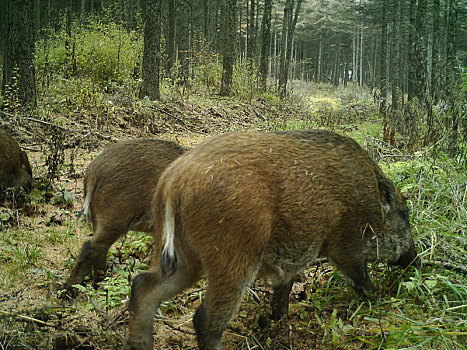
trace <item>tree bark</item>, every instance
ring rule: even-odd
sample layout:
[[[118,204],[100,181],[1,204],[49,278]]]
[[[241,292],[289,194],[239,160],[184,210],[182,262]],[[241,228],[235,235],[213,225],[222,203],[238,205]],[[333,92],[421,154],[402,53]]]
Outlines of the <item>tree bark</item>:
[[[183,84],[187,84],[188,82],[190,66],[190,34],[191,14],[191,10],[192,0],[178,0],[178,10],[177,23],[178,33],[177,37],[178,53],[178,59],[180,63],[180,79]]]
[[[175,61],[175,41],[176,9],[176,5],[175,0],[168,0],[168,10],[167,33],[167,60],[165,66],[167,76],[170,76],[173,65]]]
[[[440,8],[440,0],[433,0],[433,13],[432,46],[432,59],[431,82],[431,95],[433,103],[436,103],[439,96],[438,90],[439,88],[439,62],[440,48],[439,50],[440,42],[440,18],[439,14]]]
[[[401,63],[400,56],[401,52],[400,47],[401,44],[400,35],[401,5],[399,0],[393,0],[393,45],[391,65],[392,67],[392,85],[391,89],[392,97],[392,104],[391,106],[393,110],[399,110],[400,88],[400,67]]]
[[[224,6],[224,39],[222,44],[223,48],[223,69],[220,93],[221,96],[227,96],[231,95],[231,90],[233,71],[233,67],[235,55],[235,31],[236,27],[237,5],[237,0],[227,0]]]
[[[262,19],[261,28],[261,39],[259,68],[258,71],[260,79],[260,87],[262,91],[266,91],[266,85],[268,70],[268,56],[270,43],[271,25],[272,0],[265,0],[264,10]]]
[[[283,32],[282,34],[284,38],[281,40],[281,59],[279,77],[279,93],[283,98],[286,94],[286,90],[288,75],[288,70],[289,68],[293,45],[293,37],[295,28],[300,10],[302,0],[298,0],[294,12],[294,0],[286,0],[284,11]]]
[[[150,0],[142,2],[143,6],[144,36],[143,62],[142,67],[142,84],[140,92],[140,97],[148,96],[152,100],[160,99],[159,73],[160,59],[160,47],[161,25],[160,17],[161,7],[161,0]]]
[[[16,107],[28,108],[36,106],[36,93],[35,80],[34,57],[34,39],[33,0],[5,0],[3,9],[6,21],[5,25],[4,61],[3,70],[2,89],[4,96],[4,101],[12,101],[16,99],[21,105]]]
[[[415,16],[416,0],[410,0],[409,25],[409,41],[408,46],[409,44],[408,63],[408,100],[410,101],[415,97],[416,93],[416,51],[415,46],[416,48],[415,39],[416,41],[415,24]]]
[[[387,94],[387,81],[386,77],[387,65],[387,42],[388,38],[387,33],[387,21],[386,17],[387,5],[387,0],[382,0],[381,25],[381,49],[380,72],[380,90],[381,94],[380,107],[380,113],[384,113],[386,108]]]
[[[249,13],[248,30],[248,34],[247,55],[247,60],[251,63],[253,62],[255,55],[256,40],[255,25],[255,0],[250,0],[250,9]]]
[[[415,26],[415,75],[414,79],[415,83],[415,93],[416,97],[420,100],[424,100],[426,90],[427,86],[427,76],[426,53],[426,48],[424,44],[424,39],[426,34],[425,25],[427,5],[427,0],[418,0],[416,15]]]

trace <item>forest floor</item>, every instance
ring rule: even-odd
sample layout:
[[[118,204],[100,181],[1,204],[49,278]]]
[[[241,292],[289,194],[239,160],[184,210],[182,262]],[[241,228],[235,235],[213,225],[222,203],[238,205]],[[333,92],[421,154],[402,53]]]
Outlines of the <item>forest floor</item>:
[[[384,170],[410,190],[421,191],[408,181],[421,176],[426,163],[403,149],[406,140],[398,134],[396,146],[383,142],[383,124],[372,101],[351,88],[338,90],[328,86],[296,85],[294,94],[286,101],[270,97],[253,98],[247,101],[193,94],[185,98],[167,98],[160,101],[127,101],[117,94],[107,96],[95,105],[44,97],[41,107],[50,111],[48,119],[35,116],[2,116],[2,126],[9,128],[27,151],[33,167],[35,182],[33,190],[22,203],[5,202],[0,211],[0,349],[112,349],[121,347],[127,330],[128,314],[126,304],[132,277],[147,267],[151,241],[148,235],[132,232],[113,246],[109,252],[107,277],[96,290],[89,283],[82,287],[75,302],[65,303],[59,298],[60,290],[82,245],[93,232],[84,222],[76,222],[76,214],[82,206],[82,180],[87,165],[110,143],[129,138],[152,137],[174,140],[190,148],[213,134],[231,131],[263,131],[323,127],[354,137],[380,161],[387,163]],[[223,343],[226,349],[343,349],[420,347],[429,348],[465,348],[467,343],[467,300],[466,275],[462,268],[466,263],[465,212],[458,208],[446,220],[450,238],[445,242],[426,224],[414,229],[422,255],[433,262],[451,256],[455,264],[443,266],[428,263],[423,272],[412,269],[404,271],[381,264],[371,265],[370,273],[378,289],[378,299],[360,300],[331,265],[318,263],[300,276],[291,293],[289,316],[276,323],[266,324],[262,316],[269,314],[270,287],[263,281],[257,281],[248,292],[237,315],[225,333]],[[201,281],[172,300],[163,304],[155,322],[155,349],[196,349],[196,341],[191,319],[205,292],[205,282]],[[448,185],[459,189],[457,208],[466,204],[466,176],[459,171],[459,178]],[[391,168],[394,159],[412,161],[408,171],[403,165]],[[430,206],[421,199],[420,205]]]

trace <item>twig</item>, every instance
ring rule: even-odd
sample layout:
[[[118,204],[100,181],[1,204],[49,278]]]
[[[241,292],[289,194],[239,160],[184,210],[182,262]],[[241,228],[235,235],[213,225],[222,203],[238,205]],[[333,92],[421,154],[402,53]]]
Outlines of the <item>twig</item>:
[[[0,110],[0,112],[7,116],[15,118],[19,118],[31,121],[56,128],[65,131],[72,133],[76,133],[79,131],[78,130],[66,127],[61,126],[56,124],[45,121],[32,117],[28,116],[14,115],[10,113]],[[89,135],[89,134],[93,134],[99,138],[112,141],[116,140],[114,137],[110,136],[103,135],[95,131],[91,131],[93,132],[88,132],[83,138]],[[33,149],[28,149],[32,151],[38,151]],[[23,147],[21,147],[27,149],[29,148]]]
[[[191,335],[196,335],[195,333],[187,330],[184,330],[179,327],[174,326],[168,322],[166,318],[162,316],[158,316],[157,318],[156,316],[156,320],[160,320],[161,321],[167,326],[173,330],[176,331],[186,334]]]
[[[450,262],[444,262],[436,260],[431,260],[433,261],[424,261],[423,264],[427,266],[434,266],[438,265],[446,269],[450,270],[467,275],[467,268],[462,266],[460,266]]]
[[[149,108],[157,111],[161,113],[163,113],[183,123],[187,130],[189,130],[189,129],[185,121],[185,120],[182,119],[168,112],[163,109],[153,106],[149,106]]]
[[[113,322],[113,318],[97,304],[95,300],[91,299],[89,301],[93,306],[96,312],[97,312],[103,316],[107,323],[107,324],[111,324]]]
[[[57,328],[59,326],[52,324],[51,324],[35,318],[19,314],[15,314],[2,310],[0,310],[0,313],[8,317],[11,317],[25,320],[29,322],[37,323],[45,326]]]

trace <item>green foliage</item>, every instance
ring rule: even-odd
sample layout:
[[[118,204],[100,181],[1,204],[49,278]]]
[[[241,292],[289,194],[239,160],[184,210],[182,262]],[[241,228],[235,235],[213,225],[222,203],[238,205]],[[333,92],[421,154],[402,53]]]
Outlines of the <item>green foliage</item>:
[[[198,84],[204,85],[209,91],[214,89],[218,90],[221,84],[222,70],[222,66],[219,61],[219,55],[213,52],[210,48],[211,43],[209,43],[199,32],[195,32],[193,40],[193,74],[195,82]]]
[[[47,37],[39,40],[36,46],[36,56],[35,63],[39,80],[44,80],[53,73],[55,74],[76,75],[89,78],[95,84],[104,86],[113,81],[122,84],[129,81],[134,75],[138,67],[142,53],[143,42],[140,33],[133,31],[128,33],[123,26],[105,18],[94,17],[88,24],[81,24],[77,21],[73,23],[70,39],[64,29],[57,32],[50,30]],[[66,42],[70,42],[71,50],[66,49]]]
[[[249,62],[240,62],[234,65],[232,81],[232,91],[235,95],[244,100],[250,101],[253,97],[258,91],[257,86],[256,72],[254,69],[254,65]]]
[[[467,254],[465,237],[467,218],[467,198],[466,193],[467,173],[465,167],[450,158],[441,156],[437,158],[426,158],[420,154],[408,162],[398,162],[382,166],[387,174],[395,180],[401,190],[409,193],[409,201],[415,233],[428,259],[451,261],[462,266],[467,264]]]
[[[19,86],[19,80],[20,76],[18,67],[13,68],[13,73],[11,79],[10,84],[5,87],[5,90],[3,95],[3,99],[1,100],[0,107],[11,113],[20,112],[21,110],[21,106]]]

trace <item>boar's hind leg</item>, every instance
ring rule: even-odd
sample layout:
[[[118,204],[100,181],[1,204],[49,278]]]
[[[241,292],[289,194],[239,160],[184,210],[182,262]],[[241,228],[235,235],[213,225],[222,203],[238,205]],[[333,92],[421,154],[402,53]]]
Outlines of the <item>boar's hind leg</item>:
[[[200,270],[198,265],[194,264],[191,267],[179,265],[173,274],[169,275],[161,273],[159,265],[154,271],[140,274],[133,279],[130,299],[129,304],[130,317],[129,322],[129,332],[125,349],[139,350],[153,348],[153,320],[156,312],[161,302],[171,298],[185,289],[189,287],[200,278]]]
[[[89,257],[92,263],[93,273],[93,281],[94,285],[95,285],[104,279],[107,269],[107,255],[108,251],[114,242],[121,236],[129,232],[125,229],[117,228],[105,228],[101,230],[96,230],[96,236],[94,240],[92,240],[92,249],[91,253]]]
[[[365,257],[363,254],[354,251],[343,246],[342,249],[337,249],[329,256],[330,260],[334,263],[337,268],[344,276],[349,283],[356,292],[361,295],[369,295],[373,293],[375,289],[369,277]]]
[[[282,283],[273,285],[273,290],[274,290],[271,302],[272,312],[272,320],[276,321],[280,320],[283,316],[288,314],[289,300],[289,295],[293,285],[295,278],[291,279],[292,280],[282,282]]]
[[[65,283],[65,287],[70,293],[73,285],[82,283],[92,267],[93,267],[93,282],[96,283],[103,279],[106,271],[106,261],[107,253],[111,245],[122,235],[126,233],[126,230],[121,228],[112,228],[101,225],[96,225],[94,237],[83,244],[82,248],[68,279]]]
[[[236,276],[233,274],[221,269],[225,274],[217,272],[216,276],[208,275],[208,286],[205,299],[202,304],[197,310],[193,319],[194,327],[197,335],[198,345],[200,350],[218,350],[222,349],[221,341],[222,335],[228,324],[238,309],[243,295],[249,283],[254,280],[256,269],[245,268]]]

